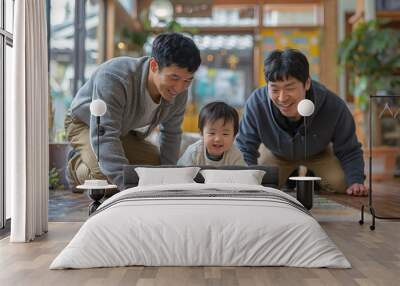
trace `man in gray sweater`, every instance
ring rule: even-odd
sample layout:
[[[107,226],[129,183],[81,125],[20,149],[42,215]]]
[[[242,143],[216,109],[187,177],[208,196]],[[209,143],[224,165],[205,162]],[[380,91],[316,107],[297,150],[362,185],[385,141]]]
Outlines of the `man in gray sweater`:
[[[177,33],[165,33],[157,36],[153,43],[151,57],[134,58],[122,57],[112,59],[100,65],[91,76],[89,80],[81,87],[73,100],[65,122],[67,137],[73,148],[67,167],[67,177],[72,186],[83,184],[85,179],[93,178],[98,179],[105,179],[121,187],[123,182],[122,174],[123,164],[146,164],[150,165],[169,164],[177,164],[182,131],[181,129],[188,95],[187,91],[201,62],[200,53],[194,42],[189,38]],[[100,135],[100,145],[97,140],[96,119],[90,113],[90,102],[95,99],[101,99],[107,104],[107,112],[101,118]],[[144,139],[158,126],[160,126],[160,149],[150,143]],[[98,165],[96,155],[93,150],[97,150],[98,143],[100,148]]]
[[[266,146],[263,163],[278,165],[280,172],[280,186],[284,185],[291,173],[301,165],[304,165],[322,179],[322,187],[327,190],[337,192],[345,192],[350,195],[363,196],[367,194],[367,189],[364,183],[364,164],[361,146],[356,137],[354,120],[344,101],[321,84],[310,79],[309,72],[309,65],[306,57],[299,51],[291,49],[273,51],[264,62],[265,78],[268,84],[254,91],[247,101],[237,138],[237,145],[244,155],[245,162],[250,165],[258,163],[260,142]],[[302,119],[297,110],[298,103],[306,98],[314,102],[315,111],[307,120],[307,160],[305,160],[305,127]]]

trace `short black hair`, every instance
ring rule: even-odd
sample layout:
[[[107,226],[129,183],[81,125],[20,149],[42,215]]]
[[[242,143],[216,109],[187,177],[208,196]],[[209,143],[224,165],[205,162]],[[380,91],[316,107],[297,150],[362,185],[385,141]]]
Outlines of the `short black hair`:
[[[267,82],[272,81],[270,82],[282,81],[286,79],[290,76],[295,78],[302,82],[304,86],[309,77],[309,65],[308,61],[306,57],[303,53],[298,50],[289,48],[282,50],[275,50],[271,52],[264,62],[264,75]]]
[[[234,126],[234,135],[238,134],[239,122],[239,117],[238,113],[235,108],[223,102],[218,101],[212,102],[205,105],[201,110],[199,115],[198,126],[202,134],[203,130],[207,122],[211,122],[211,123],[215,122],[220,119],[224,119],[224,124],[227,122],[233,122]]]
[[[152,51],[151,56],[155,58],[160,68],[161,69],[167,67],[171,65],[175,65],[181,68],[186,68],[190,73],[194,73],[197,70],[201,63],[200,51],[192,39],[179,33],[167,32],[169,33],[163,33],[158,35],[153,42],[152,47]]]

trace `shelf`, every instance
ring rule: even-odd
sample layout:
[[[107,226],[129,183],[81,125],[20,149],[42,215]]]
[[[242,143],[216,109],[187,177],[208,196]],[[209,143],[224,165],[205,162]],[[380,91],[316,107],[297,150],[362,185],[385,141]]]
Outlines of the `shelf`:
[[[400,11],[377,11],[376,14],[377,18],[389,18],[395,20],[400,20]]]

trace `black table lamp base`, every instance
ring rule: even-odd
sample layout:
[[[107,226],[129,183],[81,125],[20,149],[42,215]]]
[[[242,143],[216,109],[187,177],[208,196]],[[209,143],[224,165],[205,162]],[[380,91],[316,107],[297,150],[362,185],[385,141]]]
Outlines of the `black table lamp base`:
[[[89,215],[90,215],[97,210],[101,203],[101,199],[104,197],[105,193],[105,189],[88,189],[88,193],[89,197],[94,201],[89,205]]]
[[[305,208],[309,210],[313,207],[313,201],[314,185],[314,181],[296,181],[297,193],[297,200],[302,203]]]

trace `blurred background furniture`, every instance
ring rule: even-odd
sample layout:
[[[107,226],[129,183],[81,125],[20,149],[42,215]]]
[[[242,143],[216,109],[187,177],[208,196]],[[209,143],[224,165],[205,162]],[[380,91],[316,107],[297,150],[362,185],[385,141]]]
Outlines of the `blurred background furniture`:
[[[396,99],[400,99],[400,95],[371,95],[369,98],[369,155],[368,166],[369,170],[368,175],[368,185],[369,189],[368,198],[368,205],[362,204],[361,209],[361,218],[359,222],[362,225],[364,222],[364,209],[367,208],[372,216],[372,223],[370,226],[370,230],[375,230],[375,218],[386,220],[400,221],[400,217],[391,217],[378,215],[373,205],[373,194],[374,190],[373,185],[373,169],[374,165],[373,160],[373,121],[375,112],[374,106],[376,106],[376,101],[378,101],[386,107],[390,108],[394,108],[397,110],[400,110],[399,101],[396,105]],[[399,115],[399,111],[398,111],[395,113],[390,112],[392,119],[397,121],[399,125],[397,116]],[[384,115],[385,108],[379,115],[376,119],[380,120]],[[394,170],[392,170],[391,178],[394,176]],[[399,154],[392,154],[392,157],[397,157],[395,156]],[[392,107],[388,105],[392,103]],[[400,192],[400,188],[398,191]]]

